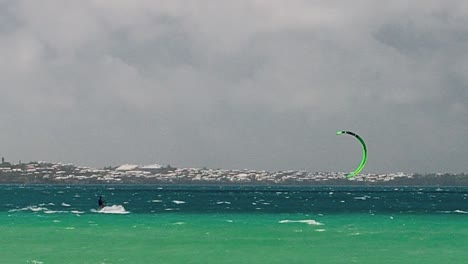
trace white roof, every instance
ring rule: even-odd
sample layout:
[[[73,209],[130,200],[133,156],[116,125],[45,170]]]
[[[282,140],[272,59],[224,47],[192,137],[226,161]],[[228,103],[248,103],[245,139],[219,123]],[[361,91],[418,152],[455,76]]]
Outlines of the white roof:
[[[137,169],[140,166],[136,165],[129,164],[126,164],[122,165],[117,168],[116,167],[116,171],[129,171]]]
[[[146,165],[140,168],[143,169],[158,169],[162,168],[162,166],[158,164],[154,164],[150,165]]]

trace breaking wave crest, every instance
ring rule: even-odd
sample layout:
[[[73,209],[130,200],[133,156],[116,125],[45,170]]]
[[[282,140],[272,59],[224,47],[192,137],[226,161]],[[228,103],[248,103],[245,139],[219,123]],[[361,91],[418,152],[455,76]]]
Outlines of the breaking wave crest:
[[[311,220],[282,220],[278,222],[281,223],[305,223],[309,225],[324,225],[324,224],[314,220],[310,219]]]
[[[83,212],[76,210],[69,211],[59,210],[52,210],[48,208],[40,206],[38,206],[32,205],[34,206],[29,206],[22,208],[9,210],[8,212],[28,212],[28,211],[36,213],[41,212],[45,213],[45,214],[64,213],[82,214]]]

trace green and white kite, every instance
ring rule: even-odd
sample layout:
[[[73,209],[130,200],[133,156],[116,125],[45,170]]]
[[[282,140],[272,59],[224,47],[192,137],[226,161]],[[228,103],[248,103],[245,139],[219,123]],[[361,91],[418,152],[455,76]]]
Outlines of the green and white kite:
[[[363,153],[361,162],[359,166],[354,170],[356,171],[351,172],[346,175],[347,178],[351,178],[360,173],[364,167],[366,163],[367,159],[367,148],[365,143],[361,137],[355,133],[354,133],[350,131],[337,131],[336,134],[339,135],[346,134],[351,135],[358,139],[362,146]]]

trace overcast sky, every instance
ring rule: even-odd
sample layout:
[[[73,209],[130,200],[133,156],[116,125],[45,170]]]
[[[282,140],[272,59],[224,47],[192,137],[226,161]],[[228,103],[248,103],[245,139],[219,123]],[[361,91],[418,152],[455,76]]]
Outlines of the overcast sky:
[[[38,160],[65,162],[97,167],[126,163],[170,165],[180,167],[242,168],[271,170],[300,169],[312,171],[352,171],[361,162],[360,144],[350,136],[335,136],[336,130],[351,130],[361,135],[368,144],[369,160],[364,172],[468,172],[468,1],[359,1],[293,1],[274,0],[198,1],[172,0],[124,1],[0,0],[0,155],[12,162]]]

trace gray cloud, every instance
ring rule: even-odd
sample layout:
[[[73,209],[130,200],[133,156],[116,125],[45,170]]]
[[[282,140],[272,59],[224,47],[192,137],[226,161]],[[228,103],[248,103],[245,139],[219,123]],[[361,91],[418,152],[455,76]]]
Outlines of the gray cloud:
[[[2,0],[0,4],[0,153],[11,160],[53,160],[95,166],[101,166],[126,162],[143,163],[157,162],[179,166],[274,169],[293,169],[345,171],[353,168],[360,159],[360,148],[353,140],[333,135],[337,129],[355,130],[369,143],[370,156],[367,171],[456,172],[467,171],[468,142],[465,138],[468,127],[468,79],[465,74],[468,67],[468,4],[462,1],[393,1],[389,3],[358,1],[347,3],[315,1],[199,1],[195,2],[179,1],[16,1]]]

